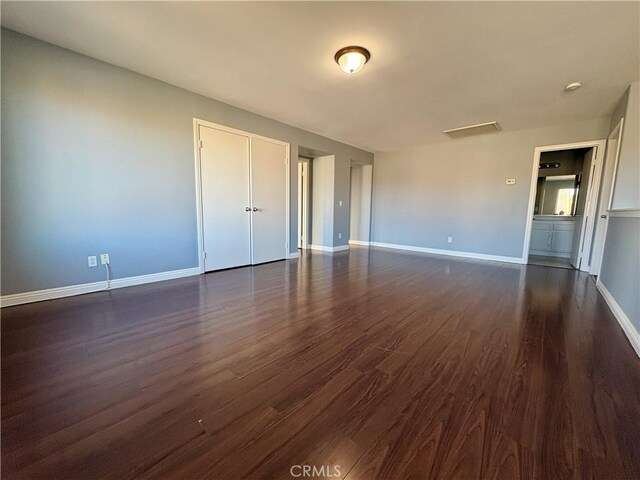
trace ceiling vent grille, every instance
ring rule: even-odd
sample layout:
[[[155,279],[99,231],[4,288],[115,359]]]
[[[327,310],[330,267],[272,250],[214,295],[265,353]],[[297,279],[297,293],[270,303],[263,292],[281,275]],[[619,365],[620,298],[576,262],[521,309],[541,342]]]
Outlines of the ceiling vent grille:
[[[500,132],[500,127],[496,121],[491,122],[456,128],[443,131],[443,133],[451,138],[455,139],[484,134]]]

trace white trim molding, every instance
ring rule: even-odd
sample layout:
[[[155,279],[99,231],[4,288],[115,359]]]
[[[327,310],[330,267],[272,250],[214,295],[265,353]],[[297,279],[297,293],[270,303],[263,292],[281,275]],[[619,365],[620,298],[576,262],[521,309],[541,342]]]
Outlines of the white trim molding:
[[[606,140],[600,139],[591,141],[535,147],[533,158],[528,207],[525,228],[525,235],[522,256],[522,263],[528,263],[530,245],[535,203],[539,165],[542,153],[560,150],[569,150],[581,148],[596,148],[595,157],[592,161],[595,168],[589,178],[587,189],[587,203],[585,207],[585,216],[592,219],[588,222],[584,222],[581,231],[577,233],[580,237],[580,245],[582,245],[582,258],[586,259],[590,258],[592,245],[591,241],[595,224],[594,218],[597,211],[597,202],[590,199],[598,197],[606,144]],[[580,270],[590,272],[590,265],[585,261],[580,263]]]
[[[617,217],[636,218],[640,218],[640,209],[616,209],[612,210],[608,210],[606,214],[610,217]]]
[[[198,267],[157,273],[111,280],[109,289],[107,281],[103,281],[48,289],[14,294],[6,295],[0,297],[0,307],[6,307],[72,296],[144,284],[174,279],[198,275],[201,273]]]
[[[299,252],[295,251],[297,252],[289,252],[288,257],[286,258],[291,259],[295,259],[299,258]]]
[[[638,356],[640,357],[640,333],[635,328],[628,317],[612,295],[600,280],[598,279],[596,286],[623,330],[628,339]]]
[[[370,242],[371,246],[400,250],[417,252],[449,256],[494,261],[521,264],[525,263],[521,257],[513,257],[484,254],[472,252],[457,251],[431,248],[413,246],[375,242]]]
[[[291,184],[290,151],[291,147],[290,143],[222,125],[207,121],[199,118],[193,117],[193,130],[195,177],[196,212],[197,228],[199,273],[205,273],[205,263],[203,217],[202,188],[200,134],[199,130],[201,126],[225,132],[244,136],[249,139],[249,147],[251,150],[251,139],[257,139],[285,147],[286,151],[285,184],[286,206],[285,211],[286,219],[285,223],[286,227],[285,238],[285,259],[289,258],[289,248],[291,221],[291,197]],[[253,264],[253,252],[252,255],[252,262]]]
[[[330,253],[349,250],[349,246],[347,245],[333,247],[329,247],[321,245],[314,245],[310,244],[309,247],[312,250],[327,252],[332,252]]]
[[[349,240],[348,244],[349,243],[351,245],[370,246],[371,244],[371,242],[367,241],[353,240]]]

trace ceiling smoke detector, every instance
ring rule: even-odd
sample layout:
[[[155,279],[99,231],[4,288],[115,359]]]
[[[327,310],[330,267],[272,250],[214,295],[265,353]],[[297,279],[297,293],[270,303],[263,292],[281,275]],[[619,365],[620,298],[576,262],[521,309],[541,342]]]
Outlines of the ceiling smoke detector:
[[[580,82],[574,82],[566,85],[564,90],[566,91],[564,92],[569,92],[574,91],[578,89],[582,86],[582,83]]]
[[[496,120],[492,122],[489,122],[446,130],[443,131],[443,133],[451,138],[462,138],[471,136],[498,132],[502,130]]]

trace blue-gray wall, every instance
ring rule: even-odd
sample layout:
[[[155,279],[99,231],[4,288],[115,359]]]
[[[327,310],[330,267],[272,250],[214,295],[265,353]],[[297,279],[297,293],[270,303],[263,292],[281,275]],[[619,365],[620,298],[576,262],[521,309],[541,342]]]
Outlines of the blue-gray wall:
[[[640,217],[609,217],[600,276],[600,280],[633,324],[637,332],[640,332]],[[613,130],[620,120],[624,117],[624,122],[617,173],[614,185],[613,209],[635,209],[637,214],[640,204],[640,82],[635,82],[620,101],[611,119],[610,130]]]
[[[624,117],[623,131],[612,201],[612,209],[640,209],[640,82],[634,82],[629,88],[617,106],[612,117],[611,131],[616,126],[620,119]]]
[[[640,218],[610,217],[608,225],[605,247],[600,275],[600,280],[611,294],[634,326],[636,331],[640,332]]]
[[[372,240],[378,242],[518,258],[522,258],[535,147],[607,138],[610,118],[604,118],[534,129],[500,133],[430,144],[398,151],[375,154],[372,227]],[[506,178],[516,178],[516,184],[511,186],[505,184]],[[453,236],[453,243],[447,243],[447,236]]]
[[[345,198],[344,206],[334,214],[332,230],[345,232],[343,239],[333,245],[347,244],[348,236],[349,165],[352,159],[362,163],[373,163],[373,154],[213,100],[106,63],[3,29],[2,34],[2,280],[1,293],[5,295],[105,280],[104,268],[87,268],[86,256],[110,253],[114,279],[198,266],[193,139],[193,117],[199,118],[291,143],[291,252],[297,249],[297,150],[299,145],[336,154],[335,200]]]

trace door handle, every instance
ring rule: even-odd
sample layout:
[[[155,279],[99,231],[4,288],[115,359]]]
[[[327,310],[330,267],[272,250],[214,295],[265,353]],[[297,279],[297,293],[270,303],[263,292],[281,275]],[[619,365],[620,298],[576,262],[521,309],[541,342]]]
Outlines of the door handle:
[[[247,206],[246,208],[245,206],[245,211],[248,212],[250,212],[251,211],[251,207]]]
[[[599,217],[603,219],[607,218],[607,215],[602,215]]]
[[[252,212],[257,212],[258,210],[258,208],[254,206],[252,210],[254,211]]]

